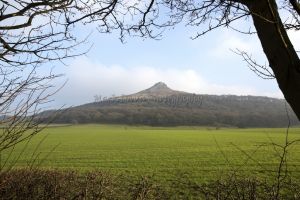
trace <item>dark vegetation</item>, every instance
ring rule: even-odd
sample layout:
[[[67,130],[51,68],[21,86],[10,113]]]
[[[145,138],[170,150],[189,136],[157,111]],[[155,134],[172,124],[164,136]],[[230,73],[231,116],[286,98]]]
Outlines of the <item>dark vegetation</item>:
[[[180,174],[173,180],[166,183],[158,183],[153,176],[132,177],[125,175],[113,175],[107,172],[95,171],[84,174],[73,171],[69,171],[22,169],[1,173],[0,186],[0,199],[95,199],[104,199],[119,200],[130,199],[134,200],[175,199],[214,199],[253,200],[260,199],[264,200],[291,199],[300,199],[300,188],[298,180],[287,179],[285,183],[281,185],[281,190],[277,193],[276,183],[264,179],[239,177],[238,175],[232,175],[214,182],[203,184],[198,183],[191,178],[188,174]]]
[[[241,128],[250,127],[286,127],[288,120],[286,115],[285,104],[285,100],[265,97],[222,95],[224,96],[208,95],[198,95],[185,93],[187,94],[172,95],[167,97],[147,98],[123,98],[121,97],[102,100],[98,102],[83,105],[63,110],[53,122],[56,123],[107,123],[118,124],[164,126],[195,125],[203,126],[226,127],[237,127]],[[288,110],[291,114],[291,125],[299,125],[299,121],[289,106]],[[47,111],[41,114],[41,119],[46,119],[55,111]]]

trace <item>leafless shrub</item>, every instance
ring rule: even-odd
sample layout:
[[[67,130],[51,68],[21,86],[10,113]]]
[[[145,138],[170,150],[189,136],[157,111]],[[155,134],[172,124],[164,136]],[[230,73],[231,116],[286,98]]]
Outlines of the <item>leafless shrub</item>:
[[[168,199],[168,195],[165,190],[161,185],[157,184],[153,176],[141,176],[137,181],[132,184],[129,185],[129,190],[131,195],[130,199],[141,200],[151,200]]]
[[[71,170],[65,171],[41,170],[31,170],[23,169],[21,170],[13,170],[1,175],[0,183],[0,199],[76,199],[116,199],[119,192],[115,189],[118,189],[115,180],[118,180],[113,176],[102,172],[98,172],[85,174],[81,174]]]
[[[0,199],[81,199],[109,199],[113,200],[118,199],[133,199],[137,200],[154,199],[163,199],[161,188],[153,182],[155,181],[150,178],[142,177],[138,180],[132,180],[128,179],[123,176],[117,176],[110,173],[98,171],[86,173],[80,173],[70,170],[66,171],[48,170],[37,170],[22,169],[20,170],[13,170],[3,174],[1,174],[0,181]]]

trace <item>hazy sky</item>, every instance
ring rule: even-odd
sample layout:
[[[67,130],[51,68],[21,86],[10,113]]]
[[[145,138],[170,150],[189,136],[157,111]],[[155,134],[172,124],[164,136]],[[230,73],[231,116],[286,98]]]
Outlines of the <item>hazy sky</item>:
[[[93,47],[86,56],[83,56],[67,61],[68,66],[56,65],[54,71],[58,73],[63,73],[66,75],[57,84],[67,80],[65,87],[54,97],[55,101],[53,105],[57,106],[65,104],[69,106],[76,105],[93,101],[93,96],[98,95],[107,96],[133,93],[151,86],[155,83],[161,81],[165,82],[170,88],[183,91],[201,94],[226,94],[249,95],[259,95],[275,97],[282,97],[275,80],[264,80],[258,77],[251,71],[243,61],[241,57],[235,54],[231,51],[237,48],[249,52],[258,61],[263,64],[267,63],[256,35],[249,36],[241,34],[225,28],[221,28],[206,35],[196,40],[189,39],[196,33],[197,29],[186,28],[182,25],[178,25],[175,29],[171,29],[164,32],[161,40],[156,40],[136,38],[127,38],[125,44],[121,43],[117,33],[113,34],[99,34],[93,27],[77,30],[78,37],[86,35],[91,31],[93,32],[89,39]],[[290,33],[294,46],[300,50],[300,34]],[[243,28],[247,28],[249,24],[244,21],[240,21],[236,26]]]

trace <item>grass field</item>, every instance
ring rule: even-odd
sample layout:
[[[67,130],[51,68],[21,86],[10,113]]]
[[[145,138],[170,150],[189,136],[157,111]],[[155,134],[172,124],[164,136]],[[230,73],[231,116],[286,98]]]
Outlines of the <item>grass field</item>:
[[[1,164],[4,164],[8,155],[11,159],[6,163],[6,167],[13,163],[18,167],[30,165],[33,161],[35,166],[49,168],[57,168],[62,169],[69,168],[82,171],[98,169],[135,175],[153,174],[161,179],[167,180],[177,176],[182,173],[188,173],[195,179],[203,181],[209,180],[228,172],[234,170],[251,174],[271,172],[277,170],[278,162],[278,156],[275,147],[267,143],[275,142],[283,145],[286,129],[221,129],[217,130],[212,128],[190,127],[163,128],[155,127],[137,127],[117,125],[75,125],[77,126],[51,127],[45,130],[29,142],[17,145],[13,152],[7,151],[2,154]],[[300,145],[295,145],[289,151],[289,162],[290,170],[295,172],[300,169]],[[290,139],[300,139],[300,128],[292,128],[290,132]],[[252,160],[246,155],[251,155]]]

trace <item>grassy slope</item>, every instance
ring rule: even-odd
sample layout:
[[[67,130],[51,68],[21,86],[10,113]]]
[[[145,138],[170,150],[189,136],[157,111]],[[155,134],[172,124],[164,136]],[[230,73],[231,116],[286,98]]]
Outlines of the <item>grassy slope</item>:
[[[272,146],[260,146],[261,144],[270,142],[270,137],[274,142],[283,143],[285,135],[285,129],[223,129],[217,130],[206,128],[188,127],[166,128],[138,127],[103,125],[77,125],[79,126],[57,127],[53,127],[49,128],[30,142],[23,153],[17,161],[16,166],[24,166],[35,157],[34,152],[38,155],[38,162],[42,159],[41,167],[70,168],[81,170],[100,169],[135,174],[154,174],[163,179],[170,179],[182,172],[188,172],[195,178],[199,180],[208,180],[221,174],[228,169],[235,169],[247,171],[249,173],[259,173],[262,168],[258,166],[256,162],[250,160],[239,150],[233,145],[237,145],[251,155],[259,147],[260,147],[254,155],[255,160],[261,162],[264,167],[269,170],[275,170],[277,161],[274,150]],[[300,146],[294,146],[290,154],[290,164],[292,170],[300,169]],[[300,129],[296,128],[290,130],[290,139],[300,138]],[[10,158],[16,158],[22,150],[25,144],[22,144],[17,146]],[[2,164],[8,154],[8,151],[2,155]],[[223,155],[224,153],[229,162],[229,165]],[[46,135],[46,139],[42,143],[40,142]],[[54,152],[50,151],[55,147]],[[247,164],[244,163],[248,160]]]

